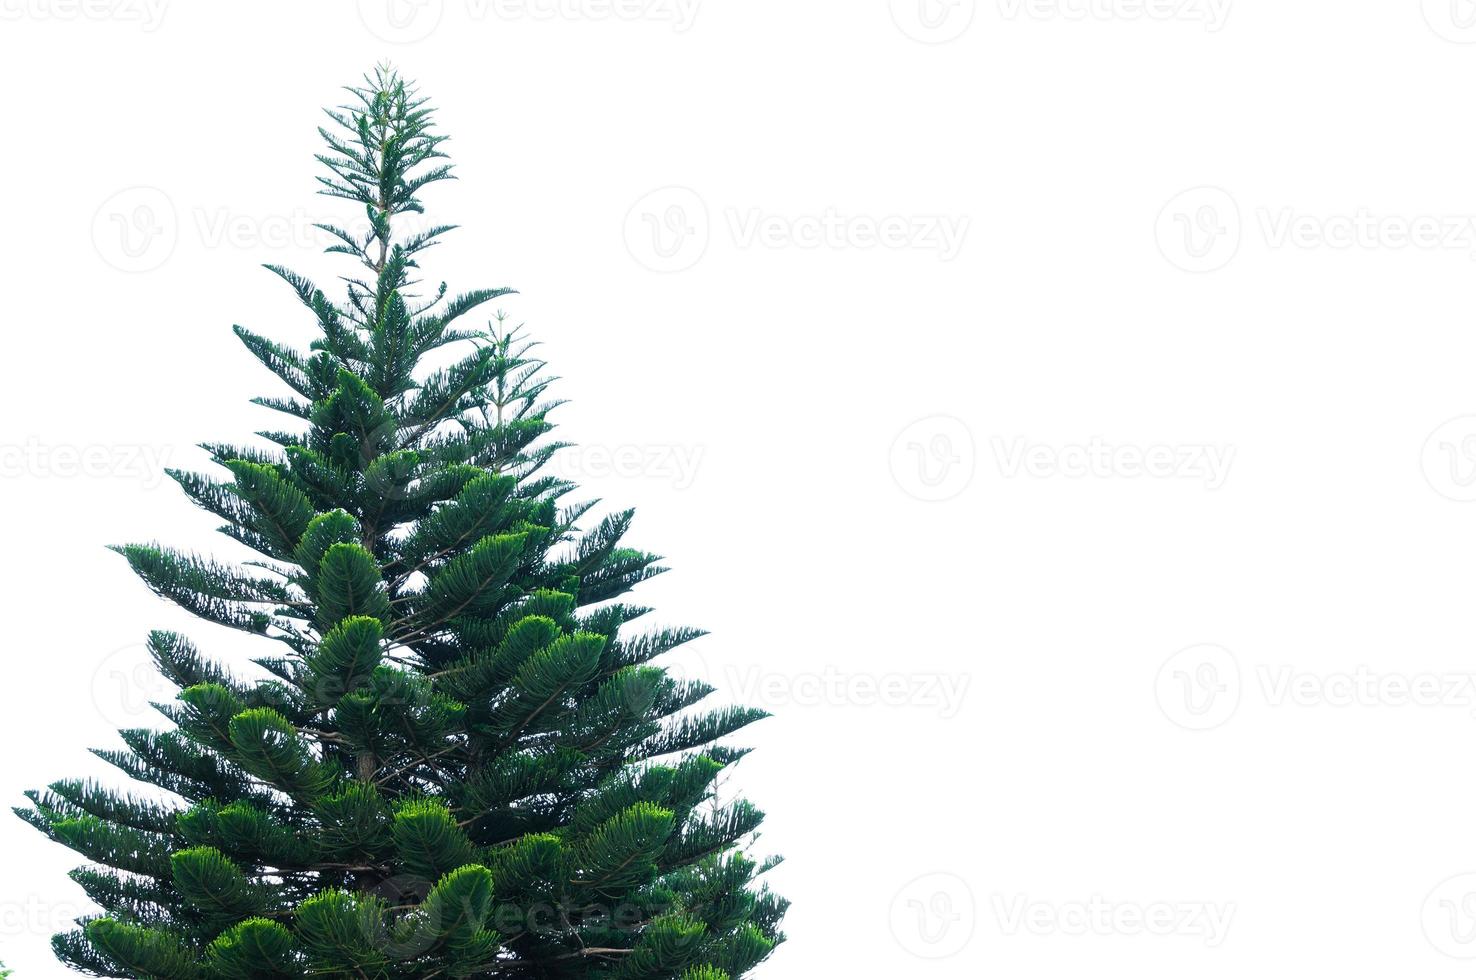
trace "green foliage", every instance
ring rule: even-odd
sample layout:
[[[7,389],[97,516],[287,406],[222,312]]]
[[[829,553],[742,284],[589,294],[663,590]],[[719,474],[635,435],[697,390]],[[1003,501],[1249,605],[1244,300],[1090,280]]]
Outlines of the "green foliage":
[[[426,799],[405,801],[396,812],[391,831],[401,865],[409,872],[428,880],[434,880],[472,862],[475,856],[475,849],[466,834],[459,826],[446,804],[439,800]]]
[[[382,658],[383,627],[380,620],[369,616],[355,616],[342,619],[325,634],[317,649],[304,660],[307,671],[305,693],[311,704],[326,707],[336,704],[346,694],[360,689],[367,682]]]
[[[317,620],[321,630],[331,630],[348,617],[370,617],[386,621],[390,615],[390,604],[375,557],[358,543],[337,543],[329,547],[320,562],[314,579],[318,611]]]
[[[159,928],[151,928],[105,917],[88,922],[84,929],[87,939],[107,958],[132,976],[170,980],[187,980],[196,976],[194,956],[181,936]]]
[[[219,935],[208,947],[206,963],[212,975],[230,980],[256,980],[260,978],[282,978],[304,976],[301,959],[291,932],[279,923],[264,918],[250,918],[236,924]]]
[[[197,847],[175,852],[171,858],[174,888],[190,904],[209,917],[229,922],[258,913],[267,902],[266,890],[254,885],[230,859],[213,847]]]
[[[786,906],[755,880],[770,867],[742,856],[763,816],[744,800],[718,805],[715,784],[745,752],[722,741],[765,715],[739,706],[699,711],[710,685],[670,678],[660,660],[702,633],[682,627],[629,636],[627,624],[647,611],[618,600],[661,569],[656,556],[624,545],[633,515],[618,511],[580,530],[591,504],[566,501],[575,487],[545,470],[555,452],[544,364],[499,312],[485,328],[463,326],[468,315],[511,290],[481,289],[459,294],[423,286],[419,260],[450,226],[403,234],[396,217],[422,212],[421,191],[452,174],[426,102],[390,70],[379,68],[328,114],[320,191],[363,210],[362,227],[321,226],[356,266],[339,301],[293,270],[270,266],[317,325],[310,349],[300,352],[238,325],[235,334],[284,389],[256,401],[291,427],[261,434],[267,447],[205,446],[223,475],[171,472],[188,498],[223,521],[222,531],[254,556],[234,565],[149,543],[116,548],[149,589],[203,619],[280,645],[274,654],[226,670],[177,633],[152,633],[148,651],[178,697],[156,706],[172,727],[121,731],[123,746],[96,753],[151,790],[127,794],[90,781],[62,780],[31,794],[21,817],[92,862],[71,876],[101,911],[52,941],[62,962],[91,975],[148,978],[412,978],[491,977],[736,980],[769,956]]]

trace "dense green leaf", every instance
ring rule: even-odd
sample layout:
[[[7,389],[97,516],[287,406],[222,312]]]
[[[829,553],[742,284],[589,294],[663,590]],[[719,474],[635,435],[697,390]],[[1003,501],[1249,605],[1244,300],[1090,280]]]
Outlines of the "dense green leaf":
[[[421,980],[502,976],[565,980],[739,980],[774,951],[787,905],[758,880],[773,864],[743,856],[763,815],[744,799],[717,800],[717,782],[746,751],[723,740],[765,714],[743,706],[693,712],[713,686],[667,674],[662,656],[703,633],[677,626],[633,634],[647,608],[619,597],[660,570],[656,556],[626,545],[632,511],[601,512],[550,466],[565,443],[552,438],[553,380],[533,343],[500,310],[478,323],[472,317],[511,289],[454,290],[425,276],[420,263],[450,225],[410,226],[426,189],[452,176],[430,105],[391,69],[378,67],[326,114],[320,190],[358,212],[320,225],[346,269],[332,298],[313,281],[280,265],[267,267],[290,288],[313,335],[303,350],[239,326],[234,333],[276,380],[256,403],[279,413],[279,428],[202,446],[229,478],[169,470],[188,499],[215,517],[238,556],[226,562],[143,543],[117,549],[152,590],[201,620],[251,633],[242,642],[269,650],[201,650],[178,632],[151,633],[147,653],[177,697],[146,696],[171,727],[122,729],[121,744],[94,751],[146,789],[125,794],[93,780],[57,780],[15,812],[43,834],[91,862],[71,877],[100,911],[52,940],[63,965],[98,976],[158,978]]]

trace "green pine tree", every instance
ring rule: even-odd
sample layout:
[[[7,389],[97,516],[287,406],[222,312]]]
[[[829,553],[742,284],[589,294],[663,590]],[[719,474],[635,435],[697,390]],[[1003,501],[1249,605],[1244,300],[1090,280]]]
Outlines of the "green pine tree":
[[[661,570],[656,556],[622,545],[630,511],[576,528],[591,505],[564,501],[574,487],[545,468],[561,444],[550,441],[544,365],[499,313],[483,330],[459,326],[467,315],[510,290],[417,292],[420,255],[450,227],[398,234],[396,217],[422,211],[420,192],[452,174],[425,100],[388,68],[376,69],[329,118],[320,193],[359,202],[369,221],[363,233],[320,225],[358,266],[340,303],[288,269],[273,267],[315,319],[320,334],[305,354],[238,326],[239,339],[291,392],[257,400],[292,419],[286,431],[262,433],[272,449],[206,445],[225,477],[171,473],[192,501],[224,520],[223,532],[255,552],[254,560],[231,565],[148,542],[116,548],[151,589],[207,621],[280,642],[252,680],[207,659],[184,636],[157,631],[148,642],[157,668],[181,690],[174,702],[156,705],[172,726],[121,731],[126,749],[97,751],[131,778],[165,792],[122,793],[88,780],[60,780],[18,814],[90,861],[72,876],[103,911],[52,942],[70,967],[103,976],[149,978],[740,978],[774,950],[785,903],[754,880],[773,864],[745,856],[762,815],[748,802],[718,803],[714,782],[745,753],[719,741],[762,716],[758,710],[694,708],[713,688],[673,678],[652,661],[701,634],[689,628],[626,635],[643,608],[614,600]]]

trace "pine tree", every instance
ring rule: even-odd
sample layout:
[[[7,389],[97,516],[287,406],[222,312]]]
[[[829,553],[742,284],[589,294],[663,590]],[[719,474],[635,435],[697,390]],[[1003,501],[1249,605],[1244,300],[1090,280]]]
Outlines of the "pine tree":
[[[702,633],[687,628],[626,635],[643,608],[616,600],[661,569],[656,556],[623,545],[630,511],[577,527],[593,505],[564,502],[575,487],[547,471],[561,444],[549,440],[549,379],[532,346],[498,314],[480,330],[459,324],[508,289],[418,292],[419,259],[451,226],[399,234],[396,218],[422,212],[421,191],[452,175],[427,102],[389,68],[375,69],[329,117],[320,193],[362,204],[369,223],[359,232],[322,224],[336,252],[358,261],[339,303],[297,273],[271,266],[315,320],[319,334],[304,353],[237,326],[240,341],[290,392],[256,400],[292,420],[260,447],[205,445],[222,476],[171,472],[189,499],[224,521],[221,531],[256,554],[234,565],[151,543],[116,548],[151,590],[205,620],[278,642],[243,675],[206,658],[184,635],[156,631],[148,642],[155,665],[180,693],[157,707],[170,726],[121,731],[126,748],[96,753],[153,791],[123,793],[91,780],[64,780],[30,796],[20,816],[91,862],[71,875],[103,912],[52,940],[59,958],[84,973],[135,978],[740,978],[773,950],[786,903],[754,880],[775,863],[745,856],[762,814],[746,801],[719,803],[715,781],[745,753],[720,741],[764,715],[759,710],[697,707],[712,686],[673,678],[652,661]]]

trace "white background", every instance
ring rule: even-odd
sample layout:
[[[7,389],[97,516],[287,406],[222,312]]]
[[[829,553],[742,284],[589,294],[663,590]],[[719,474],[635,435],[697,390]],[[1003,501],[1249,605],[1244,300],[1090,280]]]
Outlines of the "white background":
[[[667,555],[674,571],[640,590],[656,621],[710,627],[681,665],[777,715],[748,733],[757,748],[730,783],[770,812],[760,848],[789,856],[771,881],[795,902],[785,944],[757,977],[1466,977],[1475,948],[1476,825],[1476,336],[1475,11],[1467,1],[909,0],[424,3],[0,0],[4,114],[4,384],[0,388],[0,595],[4,595],[3,784],[7,800],[62,776],[110,774],[86,749],[117,744],[114,727],[155,724],[140,643],[151,627],[180,628],[233,664],[272,648],[199,623],[150,596],[104,544],[150,540],[232,554],[160,470],[205,465],[200,440],[239,441],[280,421],[246,400],[277,390],[228,330],[233,321],[292,342],[311,336],[305,313],[259,262],[283,262],[326,282],[342,270],[308,226],[354,214],[315,192],[318,108],[378,59],[391,58],[436,100],[462,180],[426,192],[435,217],[465,226],[425,258],[433,280],[520,288],[504,307],[534,330],[561,381],[560,435],[582,445],[559,465],[612,505],[639,507],[632,542]],[[0,955],[23,979],[58,975],[46,937],[85,907],[65,875],[75,856],[14,820],[0,823]]]

